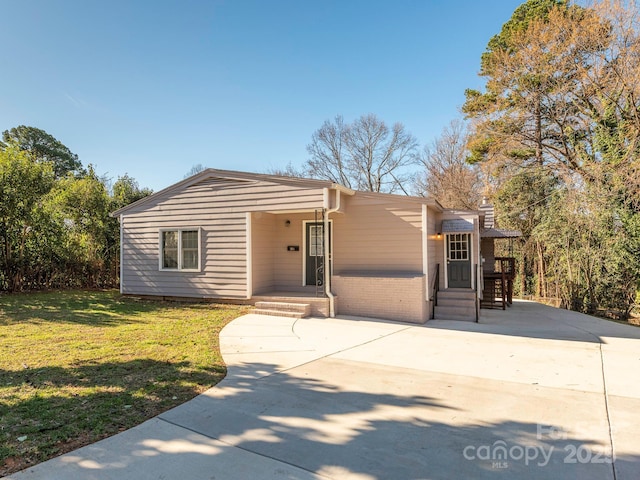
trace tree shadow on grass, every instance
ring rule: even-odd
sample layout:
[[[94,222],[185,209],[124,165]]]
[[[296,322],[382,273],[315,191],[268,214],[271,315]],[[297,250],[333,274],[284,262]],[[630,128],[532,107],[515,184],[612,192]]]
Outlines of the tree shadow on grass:
[[[338,381],[332,381],[333,371],[308,370],[277,372],[277,365],[266,364],[234,365],[233,376],[215,388],[185,404],[164,413],[157,420],[52,463],[35,467],[26,472],[29,478],[68,477],[114,478],[127,472],[144,472],[148,477],[183,478],[186,468],[210,478],[240,479],[247,478],[297,478],[420,479],[487,479],[491,478],[528,479],[586,478],[613,479],[613,472],[603,434],[572,434],[562,425],[546,426],[508,418],[515,410],[502,412],[503,421],[481,421],[472,417],[473,398],[469,398],[470,411],[455,407],[428,378],[416,373],[389,379],[366,375],[370,365],[351,365]],[[628,455],[617,459],[617,469],[624,472],[640,462],[640,457]],[[257,371],[268,372],[261,379],[254,376]]]
[[[139,322],[144,316],[172,308],[182,308],[186,306],[195,309],[211,309],[216,307],[209,304],[201,304],[170,302],[159,300],[151,300],[121,296],[117,291],[64,291],[6,295],[0,296],[0,326],[23,322],[35,323],[48,322],[78,324],[97,327],[114,326]]]
[[[189,362],[172,363],[146,359],[137,359],[132,361],[101,363],[70,368],[50,367],[14,371],[0,370],[0,386],[5,392],[0,399],[0,476],[100,439],[136,425],[192,398],[207,388],[218,383],[225,375],[225,368],[218,366],[206,369],[193,367]]]

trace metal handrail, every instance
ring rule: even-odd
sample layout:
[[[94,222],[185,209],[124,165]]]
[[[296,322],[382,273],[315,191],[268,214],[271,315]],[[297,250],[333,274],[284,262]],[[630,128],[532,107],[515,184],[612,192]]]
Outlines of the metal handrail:
[[[315,280],[315,293],[316,297],[322,296],[321,294],[323,293],[324,277],[323,265],[319,265],[318,258],[317,243],[314,258]],[[316,229],[319,222],[318,215],[318,210],[314,210],[314,223]],[[323,264],[326,259],[323,258]],[[322,252],[324,256],[324,248]],[[324,218],[324,211],[322,216]],[[324,234],[323,236],[323,243],[324,241]]]
[[[432,295],[430,300],[432,301],[432,318],[436,317],[435,316],[435,306],[437,306],[437,299],[439,290],[439,286],[440,264],[436,264],[436,269],[434,277],[434,280],[432,288]]]

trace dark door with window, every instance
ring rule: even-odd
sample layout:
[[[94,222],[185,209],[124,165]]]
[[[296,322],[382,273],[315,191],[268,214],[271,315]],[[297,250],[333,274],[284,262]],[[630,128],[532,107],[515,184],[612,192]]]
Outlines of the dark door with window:
[[[324,224],[319,222],[310,222],[305,224],[305,241],[306,245],[305,258],[305,285],[323,285],[324,279],[325,252],[324,245]],[[331,230],[329,226],[329,235],[331,234]]]
[[[471,288],[471,255],[470,244],[471,236],[467,233],[457,233],[455,234],[447,234],[447,268],[448,288]]]

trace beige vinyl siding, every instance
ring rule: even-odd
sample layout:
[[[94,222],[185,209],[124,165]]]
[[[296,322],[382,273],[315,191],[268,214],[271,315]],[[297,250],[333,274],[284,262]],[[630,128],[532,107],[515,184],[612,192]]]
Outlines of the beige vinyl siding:
[[[123,253],[121,278],[123,293],[130,294],[196,297],[245,298],[247,290],[247,271],[246,212],[260,212],[265,215],[269,211],[322,207],[323,189],[263,182],[213,178],[158,197],[151,203],[146,203],[125,213],[123,217]],[[191,227],[201,229],[201,272],[185,272],[159,271],[159,244],[158,237],[160,229],[182,229]],[[258,283],[265,286],[271,280],[266,272],[268,260],[258,260]],[[258,225],[258,233],[262,227],[267,225]]]
[[[427,286],[427,298],[431,297],[434,284],[437,266],[439,265],[439,287],[444,289],[443,270],[444,267],[443,256],[444,236],[442,234],[439,240],[437,236],[441,223],[441,213],[431,208],[427,208],[427,259],[429,284]]]
[[[153,204],[143,206],[145,213],[155,212],[158,218],[166,216],[165,211],[171,217],[179,212],[189,213],[194,209],[201,209],[205,207],[214,210],[222,208],[228,214],[251,211],[290,210],[299,210],[317,208],[322,206],[323,192],[321,188],[310,188],[255,181],[234,181],[219,179],[206,179],[199,183],[185,188],[183,191],[166,196]]]
[[[274,287],[283,290],[300,288],[303,284],[302,278],[304,252],[303,245],[303,220],[313,221],[315,217],[313,212],[301,214],[295,214],[279,215],[276,224],[276,239],[274,259]],[[288,251],[287,246],[298,246],[300,251]],[[288,220],[292,223],[287,227],[285,221]]]
[[[252,277],[253,283],[252,290],[254,294],[269,291],[273,289],[274,281],[274,272],[273,268],[274,260],[275,222],[276,216],[259,212],[251,214],[252,250]]]
[[[303,226],[303,221],[314,221],[315,217],[313,212],[301,213],[267,214],[253,213],[252,231],[253,265],[253,293],[257,294],[275,290],[283,291],[290,290],[298,290],[303,284],[303,261],[304,257]],[[297,246],[299,251],[289,251],[288,246]]]
[[[429,209],[429,250],[428,248],[430,275],[432,279],[437,266],[439,263],[439,289],[445,289],[445,271],[446,267],[445,250],[445,246],[446,236],[441,232],[443,214],[440,212],[435,212]],[[430,295],[433,284],[429,285],[429,293]],[[437,237],[437,233],[441,233],[440,238]]]
[[[495,244],[493,238],[481,238],[481,254],[484,258],[485,262],[483,265],[483,270],[486,272],[493,272],[495,269]]]
[[[384,198],[380,199],[357,195],[346,199],[345,214],[334,213],[331,217],[334,221],[334,237],[333,241],[334,273],[338,274],[346,272],[408,272],[422,274],[423,270],[422,237],[422,206],[417,203],[404,202]]]
[[[426,282],[424,254],[423,204],[413,201],[405,201],[401,198],[357,194],[345,200],[344,214],[333,214],[334,226],[333,256],[334,260],[333,289],[338,298],[338,309],[341,314],[361,315],[421,323],[428,318],[428,304],[426,300]]]

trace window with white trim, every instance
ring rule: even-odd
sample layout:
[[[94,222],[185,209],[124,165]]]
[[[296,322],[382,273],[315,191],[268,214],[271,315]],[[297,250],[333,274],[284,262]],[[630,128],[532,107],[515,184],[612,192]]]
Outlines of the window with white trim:
[[[468,260],[470,238],[470,234],[463,233],[461,234],[448,234],[448,256],[449,260]]]
[[[318,256],[324,256],[324,232],[323,234],[324,225],[311,225],[309,233],[309,256],[313,257]]]
[[[160,230],[159,238],[160,262],[160,270],[200,271],[200,228],[197,229],[166,229]]]

